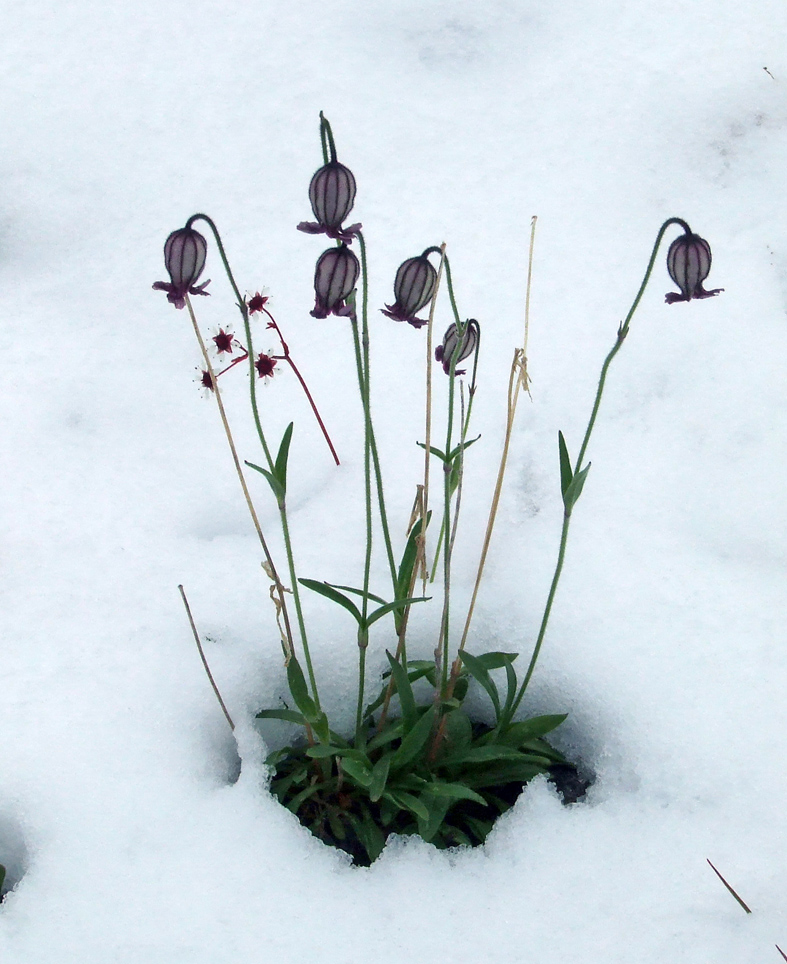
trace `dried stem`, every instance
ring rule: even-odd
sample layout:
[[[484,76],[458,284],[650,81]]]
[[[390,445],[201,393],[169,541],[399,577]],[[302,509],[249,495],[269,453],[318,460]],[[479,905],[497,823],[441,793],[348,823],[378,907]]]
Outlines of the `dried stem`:
[[[430,307],[427,332],[426,375],[426,410],[425,433],[425,454],[423,496],[423,522],[418,541],[418,549],[415,567],[416,572],[420,570],[423,584],[423,594],[425,594],[428,575],[426,563],[426,522],[428,510],[430,463],[432,396],[433,327],[437,295],[442,277],[445,260],[446,245],[444,241],[440,247],[441,257]]]
[[[275,583],[287,636],[287,642],[291,653],[293,649],[293,638],[284,593],[284,587],[280,580],[261,528],[259,520],[248,489],[224,407],[216,376],[196,319],[190,299],[186,294],[185,299],[194,330],[212,386],[222,423],[245,500],[261,545],[269,571]]]
[[[523,348],[515,350],[508,384],[506,430],[502,455],[491,506],[475,583],[459,649],[463,651],[467,639],[495,522],[506,468],[510,442],[520,391],[528,389],[527,358],[526,352],[529,332],[530,298],[535,229],[537,219],[534,215],[531,221],[531,227],[525,309],[525,322]]]
[[[727,889],[747,914],[751,914],[752,912],[748,906],[712,863],[709,859],[706,858],[707,862],[718,877]]]
[[[187,614],[189,621],[204,668],[217,699],[228,722],[234,732],[235,726],[224,702],[210,670],[186,596],[183,585],[178,586]]]

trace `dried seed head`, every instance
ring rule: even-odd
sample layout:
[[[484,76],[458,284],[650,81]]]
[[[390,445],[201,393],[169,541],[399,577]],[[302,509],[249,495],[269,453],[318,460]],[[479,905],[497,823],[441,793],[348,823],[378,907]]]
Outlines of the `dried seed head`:
[[[695,234],[687,232],[671,243],[667,256],[667,267],[671,278],[680,289],[680,294],[671,292],[666,295],[666,301],[670,303],[714,296],[724,289],[705,290],[702,283],[707,277],[710,271],[712,260],[711,250],[708,242]]]
[[[360,265],[358,259],[343,242],[339,247],[334,247],[324,251],[317,262],[314,281],[315,293],[315,307],[311,314],[314,318],[325,318],[332,313],[339,316],[349,316],[353,313],[351,308],[344,303],[355,287],[360,273]]]

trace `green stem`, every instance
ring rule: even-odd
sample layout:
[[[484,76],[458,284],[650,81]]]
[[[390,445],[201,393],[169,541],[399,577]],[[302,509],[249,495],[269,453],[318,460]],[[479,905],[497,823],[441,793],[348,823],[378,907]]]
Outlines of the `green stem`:
[[[438,643],[438,652],[441,664],[440,668],[442,681],[441,692],[445,693],[447,688],[450,614],[450,591],[452,540],[450,536],[451,494],[451,465],[447,458],[443,465],[444,477],[444,507],[443,511],[445,532],[444,541],[444,597],[440,636],[441,647]],[[456,327],[457,331],[457,342],[451,358],[449,372],[449,393],[445,449],[446,457],[451,450],[455,388],[455,371],[457,360],[462,348],[466,326],[458,322]]]
[[[357,315],[353,312],[351,324],[359,386],[364,414],[364,487],[366,518],[366,545],[362,605],[362,617],[364,624],[367,616],[373,534],[372,527],[370,449],[368,386],[363,364],[361,341],[358,329]],[[364,678],[366,641],[359,628],[359,677],[356,725],[356,742],[362,738],[363,698],[365,682]]]
[[[641,285],[625,319],[618,329],[615,344],[606,357],[601,370],[593,406],[583,440],[573,471],[574,476],[581,470],[583,461],[597,417],[609,367],[613,359],[620,349],[629,331],[630,323],[638,307],[650,278],[661,241],[668,227],[673,224],[679,225],[688,234],[692,233],[689,225],[681,218],[670,218],[665,221],[659,229]],[[558,558],[535,646],[526,674],[515,699],[505,719],[501,721],[501,726],[506,726],[512,719],[523,697],[534,671],[539,656],[563,566],[572,508],[565,507]]]
[[[216,241],[229,280],[237,299],[237,305],[242,317],[247,344],[250,374],[250,398],[255,426],[270,471],[274,472],[274,462],[263,429],[259,412],[256,390],[256,371],[254,363],[254,350],[247,306],[234,279],[218,229],[212,219],[207,215],[200,213],[192,216],[186,223],[187,229],[195,220],[202,219],[209,225]],[[285,502],[281,500],[278,504],[293,595],[305,661],[315,703],[320,708],[319,694],[309,648],[291,542]]]
[[[366,245],[360,230],[357,234],[361,253],[363,296],[362,294],[362,304],[364,364],[367,398],[367,404],[369,408],[368,428],[382,530],[394,594],[396,594],[398,583],[397,569],[392,546],[385,502],[382,474],[370,408],[370,374],[368,320],[368,279]]]

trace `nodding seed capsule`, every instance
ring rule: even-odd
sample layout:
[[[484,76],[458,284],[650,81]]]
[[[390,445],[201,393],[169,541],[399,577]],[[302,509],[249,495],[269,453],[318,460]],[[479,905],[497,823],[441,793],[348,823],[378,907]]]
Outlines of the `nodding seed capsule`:
[[[383,314],[397,321],[405,321],[418,329],[428,321],[414,316],[431,300],[437,279],[437,272],[428,259],[426,251],[420,256],[408,259],[401,264],[397,271],[394,283],[395,302],[382,310]]]
[[[667,256],[667,266],[670,277],[680,289],[680,295],[672,291],[666,295],[666,303],[672,303],[715,296],[724,289],[705,290],[702,283],[707,277],[710,271],[712,259],[709,243],[694,233],[687,232],[670,244]]]
[[[314,280],[315,294],[315,307],[310,314],[316,318],[327,318],[329,314],[347,317],[353,314],[352,308],[344,303],[355,287],[360,273],[360,263],[353,253],[344,243],[337,247],[330,248],[324,252],[317,261]]]
[[[195,288],[195,284],[204,269],[207,251],[206,239],[197,231],[189,227],[185,227],[172,232],[167,238],[164,248],[165,265],[170,277],[170,282],[157,282],[153,284],[153,289],[166,291],[168,300],[178,308],[184,308],[186,294],[208,295],[204,290],[209,281]]]
[[[324,233],[330,237],[348,243],[361,228],[361,224],[353,224],[346,228],[341,227],[343,222],[353,207],[356,193],[356,182],[353,174],[347,167],[335,160],[332,160],[313,174],[309,188],[309,198],[316,222],[302,222],[297,226],[299,230],[313,234]]]
[[[451,324],[445,333],[442,343],[435,349],[435,360],[442,363],[445,373],[450,375],[452,360],[455,365],[469,356],[477,347],[479,336],[479,323],[474,319],[469,319],[466,323],[459,352],[454,359],[459,341],[456,324]],[[464,371],[455,370],[453,374],[458,375],[464,374]]]

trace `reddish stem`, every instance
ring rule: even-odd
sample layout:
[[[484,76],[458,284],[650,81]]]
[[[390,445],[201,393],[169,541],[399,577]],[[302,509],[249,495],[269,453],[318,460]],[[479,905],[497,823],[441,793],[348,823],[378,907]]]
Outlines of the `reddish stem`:
[[[267,315],[270,320],[269,327],[273,328],[280,340],[282,348],[283,354],[280,360],[285,360],[289,363],[300,383],[312,408],[314,414],[328,445],[337,466],[340,465],[340,461],[311,394],[304,380],[295,363],[290,356],[288,346],[284,339],[277,323],[267,308],[263,307],[261,310]]]

